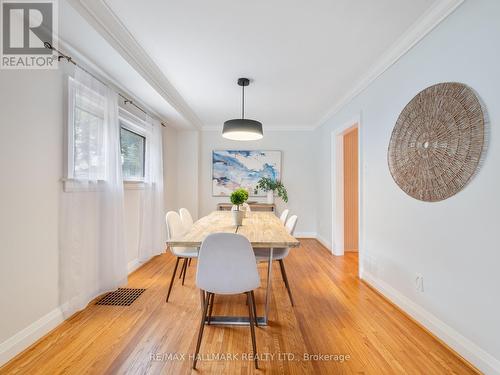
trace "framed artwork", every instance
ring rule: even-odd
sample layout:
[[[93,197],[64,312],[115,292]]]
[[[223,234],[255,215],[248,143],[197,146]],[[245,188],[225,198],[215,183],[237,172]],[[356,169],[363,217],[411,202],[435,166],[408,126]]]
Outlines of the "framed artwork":
[[[256,192],[256,187],[257,183],[261,177],[266,177],[278,180],[281,178],[281,161],[282,155],[281,151],[243,150],[214,150],[212,153],[212,196],[229,196],[236,188],[243,188],[247,190],[251,196],[265,196],[266,194],[261,191]]]

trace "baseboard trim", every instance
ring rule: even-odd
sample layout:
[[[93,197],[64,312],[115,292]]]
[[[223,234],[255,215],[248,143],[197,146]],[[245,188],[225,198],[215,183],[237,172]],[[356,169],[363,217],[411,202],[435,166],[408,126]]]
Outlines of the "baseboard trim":
[[[313,232],[295,232],[294,235],[297,238],[315,238],[317,237],[317,233]]]
[[[316,240],[324,247],[329,251],[333,251],[331,249],[330,242],[325,239],[319,235],[315,232],[297,232],[293,235],[297,238],[315,239]]]
[[[140,267],[141,267],[143,263],[138,260],[140,259],[137,258],[132,260],[127,264],[128,274],[130,274],[136,270]]]
[[[47,314],[12,336],[0,344],[0,365],[1,367],[20,353],[28,348],[41,338],[46,335],[65,320],[63,316],[61,307],[58,307]],[[138,258],[137,258],[127,263],[128,274],[130,274],[142,266],[146,262],[140,262]]]
[[[406,315],[459,357],[463,359],[464,363],[471,367],[473,370],[487,374],[500,374],[500,361],[429,312],[402,294],[384,281],[374,276],[364,269],[361,276],[363,281],[376,292]]]
[[[318,242],[328,250],[331,252],[333,252],[332,247],[330,241],[326,239],[322,236],[318,234],[317,233],[316,239]]]
[[[15,334],[0,344],[0,366],[3,365],[34,343],[64,321],[63,315],[61,309],[58,307],[20,331]]]

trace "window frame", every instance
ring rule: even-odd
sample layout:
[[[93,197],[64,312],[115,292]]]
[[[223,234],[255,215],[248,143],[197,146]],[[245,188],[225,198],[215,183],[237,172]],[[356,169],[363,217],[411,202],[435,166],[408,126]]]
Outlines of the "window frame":
[[[143,177],[134,179],[128,178],[127,179],[123,178],[124,185],[139,187],[146,183],[149,177],[147,172],[149,163],[149,152],[150,132],[148,128],[148,124],[142,119],[121,107],[119,107],[119,120],[120,130],[123,128],[131,132],[144,138],[144,141]],[[121,132],[120,134],[120,150],[121,148]]]

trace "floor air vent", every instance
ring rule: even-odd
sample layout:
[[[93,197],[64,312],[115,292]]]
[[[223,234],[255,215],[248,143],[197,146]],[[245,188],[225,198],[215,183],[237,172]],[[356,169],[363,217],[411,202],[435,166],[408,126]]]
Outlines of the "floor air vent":
[[[146,289],[121,288],[120,288],[117,290],[109,293],[99,300],[96,304],[99,305],[126,306],[130,306]]]

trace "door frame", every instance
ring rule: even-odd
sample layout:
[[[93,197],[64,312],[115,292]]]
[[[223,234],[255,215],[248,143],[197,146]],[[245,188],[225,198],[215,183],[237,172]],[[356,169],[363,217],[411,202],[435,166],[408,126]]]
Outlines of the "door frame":
[[[364,213],[363,198],[362,200],[364,190],[362,168],[363,163],[362,134],[362,128],[361,113],[360,113],[331,132],[331,176],[332,218],[332,236],[331,240],[332,246],[332,254],[339,256],[344,255],[344,187],[343,142],[345,134],[357,127],[358,129],[358,229],[358,248],[359,258],[361,259],[364,245],[363,238],[364,229],[363,224]],[[360,262],[360,275],[362,262]]]

